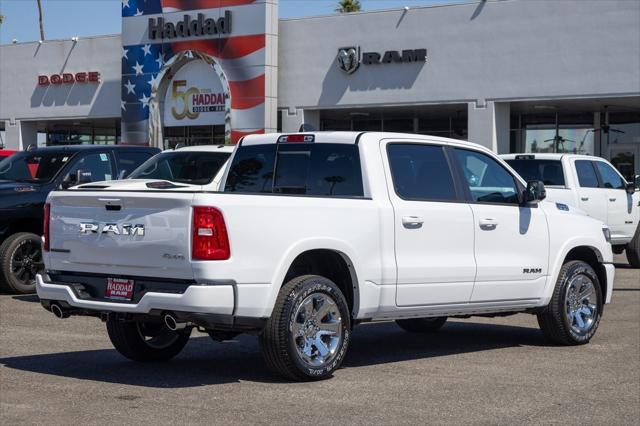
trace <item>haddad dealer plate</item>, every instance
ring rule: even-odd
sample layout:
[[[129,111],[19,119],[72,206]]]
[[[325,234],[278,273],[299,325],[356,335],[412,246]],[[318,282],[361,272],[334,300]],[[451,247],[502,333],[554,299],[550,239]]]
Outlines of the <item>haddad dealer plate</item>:
[[[107,286],[105,292],[105,297],[107,298],[119,300],[125,300],[129,301],[133,299],[134,285],[134,280],[125,279],[117,278],[107,278]]]

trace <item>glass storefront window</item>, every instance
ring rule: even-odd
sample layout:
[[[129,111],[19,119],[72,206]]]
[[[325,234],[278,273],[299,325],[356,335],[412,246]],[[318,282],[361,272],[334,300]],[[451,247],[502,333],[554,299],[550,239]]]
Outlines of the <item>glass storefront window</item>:
[[[560,128],[556,137],[556,129],[542,128],[537,128],[537,126],[528,126],[525,132],[525,152],[536,153],[562,153],[583,154],[594,155],[594,133],[592,128]]]

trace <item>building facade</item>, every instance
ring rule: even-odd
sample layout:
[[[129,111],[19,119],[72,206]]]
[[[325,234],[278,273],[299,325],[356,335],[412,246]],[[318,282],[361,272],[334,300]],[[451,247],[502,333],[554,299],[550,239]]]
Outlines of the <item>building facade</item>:
[[[611,0],[542,2],[520,0],[480,1],[448,5],[278,20],[276,0],[130,0],[123,5],[123,30],[122,35],[0,46],[0,130],[6,147],[22,148],[32,143],[147,143],[166,148],[179,143],[234,143],[244,134],[298,129],[400,131],[467,139],[484,145],[498,152],[576,152],[607,157],[628,177],[640,173],[640,2]]]

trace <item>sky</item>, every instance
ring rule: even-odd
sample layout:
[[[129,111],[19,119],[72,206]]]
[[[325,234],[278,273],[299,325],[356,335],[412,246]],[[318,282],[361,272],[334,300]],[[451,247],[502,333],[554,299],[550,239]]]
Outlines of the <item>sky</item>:
[[[117,34],[121,32],[121,0],[42,0],[43,8],[45,39],[68,39],[74,36],[83,37],[96,35]],[[5,16],[4,23],[0,25],[0,44],[10,43],[14,38],[21,42],[39,40],[37,0],[0,0],[0,13]],[[302,17],[334,13],[338,0],[279,0],[279,13],[281,18]],[[452,3],[458,3],[465,0],[360,0],[364,11],[372,10]]]

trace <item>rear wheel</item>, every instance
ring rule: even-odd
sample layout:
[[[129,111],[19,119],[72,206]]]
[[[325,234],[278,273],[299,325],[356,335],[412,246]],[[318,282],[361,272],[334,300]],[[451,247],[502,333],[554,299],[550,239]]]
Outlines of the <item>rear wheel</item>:
[[[396,323],[403,329],[410,332],[419,333],[432,333],[437,331],[444,325],[447,320],[447,317],[435,317],[431,318],[416,318],[396,320]]]
[[[602,293],[597,275],[590,265],[581,261],[569,261],[562,267],[549,305],[537,316],[539,325],[543,333],[549,340],[562,345],[576,345],[588,343],[597,330],[601,317],[603,308]]]
[[[283,286],[276,301],[272,315],[259,337],[263,356],[270,369],[286,378],[294,380],[315,380],[327,378],[340,366],[346,354],[350,338],[350,314],[345,298],[340,289],[331,281],[321,276],[307,275],[293,279]]]
[[[640,225],[636,230],[635,234],[633,238],[626,247],[626,254],[628,261],[630,265],[636,268],[640,268]]]
[[[125,321],[114,319],[109,319],[106,324],[109,337],[116,350],[124,356],[132,360],[142,362],[153,362],[169,360],[178,354],[185,346],[191,333],[191,327],[178,331],[172,331],[164,324],[160,322]]]
[[[44,264],[42,259],[41,244],[41,239],[38,235],[30,233],[23,232],[14,234],[5,240],[0,247],[0,283],[5,290],[17,293],[33,293],[35,290],[35,281],[36,275],[44,270]]]

